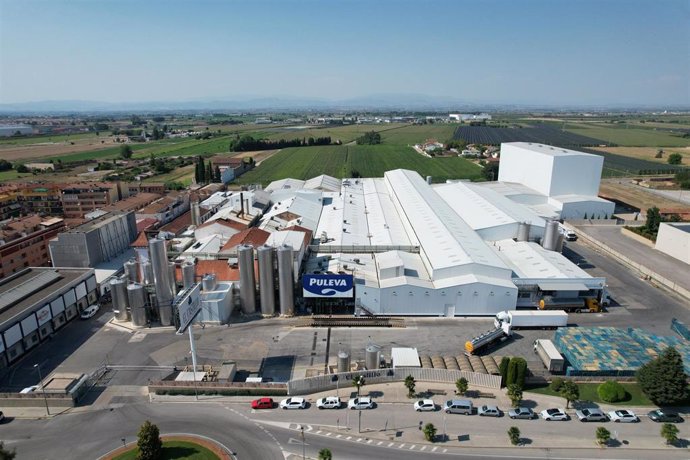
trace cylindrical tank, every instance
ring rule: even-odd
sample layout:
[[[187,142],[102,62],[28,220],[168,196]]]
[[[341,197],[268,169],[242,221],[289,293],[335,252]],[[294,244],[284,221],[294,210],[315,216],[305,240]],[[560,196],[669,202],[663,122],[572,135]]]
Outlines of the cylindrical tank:
[[[141,327],[146,326],[147,322],[147,317],[145,305],[146,301],[144,286],[137,283],[132,283],[127,286],[127,294],[129,303],[131,310],[132,323],[134,326]]]
[[[518,227],[517,241],[521,242],[524,241],[529,241],[530,232],[530,228],[531,226],[529,223],[525,222],[520,222],[518,226]]]
[[[172,292],[173,298],[177,294],[176,273],[176,267],[174,263],[170,262],[168,265],[168,271],[170,279],[170,283],[172,288]]]
[[[192,262],[186,262],[182,264],[183,286],[185,289],[192,286],[195,281],[195,264]]]
[[[148,261],[144,261],[141,265],[141,270],[143,277],[143,284],[149,285],[154,284],[153,265]]]
[[[365,366],[367,370],[373,370],[379,368],[380,358],[380,349],[379,345],[371,344],[366,347],[365,352]]]
[[[432,184],[432,176],[426,176],[426,180],[427,184]]]
[[[558,252],[562,252],[565,236],[563,233],[558,233],[556,248],[555,250]]]
[[[259,267],[259,279],[260,301],[261,313],[265,316],[272,316],[276,313],[275,302],[274,269],[273,254],[273,248],[264,244],[257,249],[257,256]]]
[[[253,314],[256,310],[256,287],[254,267],[254,254],[253,247],[249,245],[239,245],[237,249],[238,255],[238,262],[240,273],[240,299],[242,311],[246,314]]]
[[[350,372],[351,366],[350,361],[350,357],[348,353],[344,351],[341,351],[338,353],[337,370],[338,373],[346,372]]]
[[[216,275],[214,274],[206,274],[202,279],[202,290],[205,291],[214,291],[216,286]]]
[[[171,326],[173,322],[172,312],[173,290],[172,287],[165,240],[157,238],[152,238],[149,242],[149,252],[153,271],[158,313],[160,320],[162,326]]]
[[[115,279],[110,282],[112,299],[112,304],[116,319],[119,321],[127,321],[129,318],[128,307],[129,305],[126,287],[127,287],[127,280]]]
[[[558,238],[558,221],[550,220],[546,222],[544,234],[542,241],[542,245],[545,249],[553,251],[556,250]]]
[[[288,245],[282,245],[277,250],[279,289],[280,314],[284,316],[294,316],[294,301],[293,260],[293,248]]]
[[[197,201],[192,201],[191,206],[191,221],[192,225],[197,226],[199,226],[201,222],[200,221],[200,213],[199,202]]]
[[[137,261],[133,258],[128,261],[124,263],[124,271],[125,275],[130,283],[134,283],[139,282],[139,265]]]

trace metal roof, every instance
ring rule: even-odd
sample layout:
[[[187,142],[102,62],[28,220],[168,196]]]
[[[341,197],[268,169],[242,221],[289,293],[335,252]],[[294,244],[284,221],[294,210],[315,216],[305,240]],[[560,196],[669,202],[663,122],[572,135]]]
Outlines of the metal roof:
[[[338,179],[331,176],[325,175],[322,175],[309,179],[304,183],[303,187],[307,189],[316,189],[326,191],[336,192],[340,190],[341,186],[341,181]]]
[[[587,291],[590,289],[583,283],[579,282],[565,282],[543,281],[539,281],[537,284],[542,291]]]
[[[391,360],[394,367],[420,367],[420,360],[418,352],[416,348],[391,347]]]
[[[39,290],[45,289],[49,285],[61,278],[61,275],[57,272],[52,270],[35,274],[32,276],[24,279],[18,284],[3,291],[0,297],[0,311],[3,311]]]

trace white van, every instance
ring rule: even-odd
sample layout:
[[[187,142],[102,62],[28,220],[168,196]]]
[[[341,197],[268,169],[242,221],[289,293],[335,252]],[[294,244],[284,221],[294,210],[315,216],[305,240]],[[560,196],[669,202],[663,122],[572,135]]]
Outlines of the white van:
[[[469,415],[473,414],[473,405],[471,401],[467,400],[450,400],[445,402],[444,409],[445,413],[453,413]]]

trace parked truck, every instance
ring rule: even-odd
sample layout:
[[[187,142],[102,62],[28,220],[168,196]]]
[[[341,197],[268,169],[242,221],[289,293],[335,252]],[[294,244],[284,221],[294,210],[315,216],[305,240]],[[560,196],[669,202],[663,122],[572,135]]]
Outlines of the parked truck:
[[[561,354],[560,354],[551,340],[543,339],[538,339],[534,341],[534,350],[541,359],[545,367],[552,373],[563,373],[565,361]]]
[[[540,310],[560,310],[568,312],[589,312],[594,313],[601,312],[601,307],[597,299],[590,298],[582,299],[559,299],[551,297],[546,297],[540,300],[539,307]]]
[[[510,337],[510,333],[506,333],[500,326],[496,328],[486,332],[469,340],[465,344],[465,355],[471,355],[476,354],[479,350],[485,349]]]
[[[513,329],[540,328],[544,329],[562,327],[567,326],[568,320],[568,312],[561,310],[513,310],[500,312],[495,316],[494,324],[496,328],[502,328],[508,336]]]

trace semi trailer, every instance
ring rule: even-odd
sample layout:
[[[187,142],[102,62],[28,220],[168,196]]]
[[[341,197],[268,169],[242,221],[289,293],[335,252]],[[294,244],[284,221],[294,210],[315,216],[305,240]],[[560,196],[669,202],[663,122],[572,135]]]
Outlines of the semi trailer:
[[[510,337],[510,334],[505,332],[501,326],[486,332],[469,340],[465,344],[465,355],[472,355],[483,349],[487,348]]]
[[[502,328],[508,336],[513,329],[542,328],[543,329],[563,327],[567,326],[568,320],[568,312],[561,310],[513,310],[500,312],[495,316],[494,325],[497,328]]]
[[[594,313],[601,312],[601,307],[597,299],[590,298],[582,299],[559,299],[551,297],[544,297],[539,303],[539,310],[560,310],[568,312],[589,312]]]
[[[534,352],[538,354],[546,368],[553,373],[563,373],[565,361],[561,354],[560,354],[551,340],[543,339],[538,339],[534,341]]]

